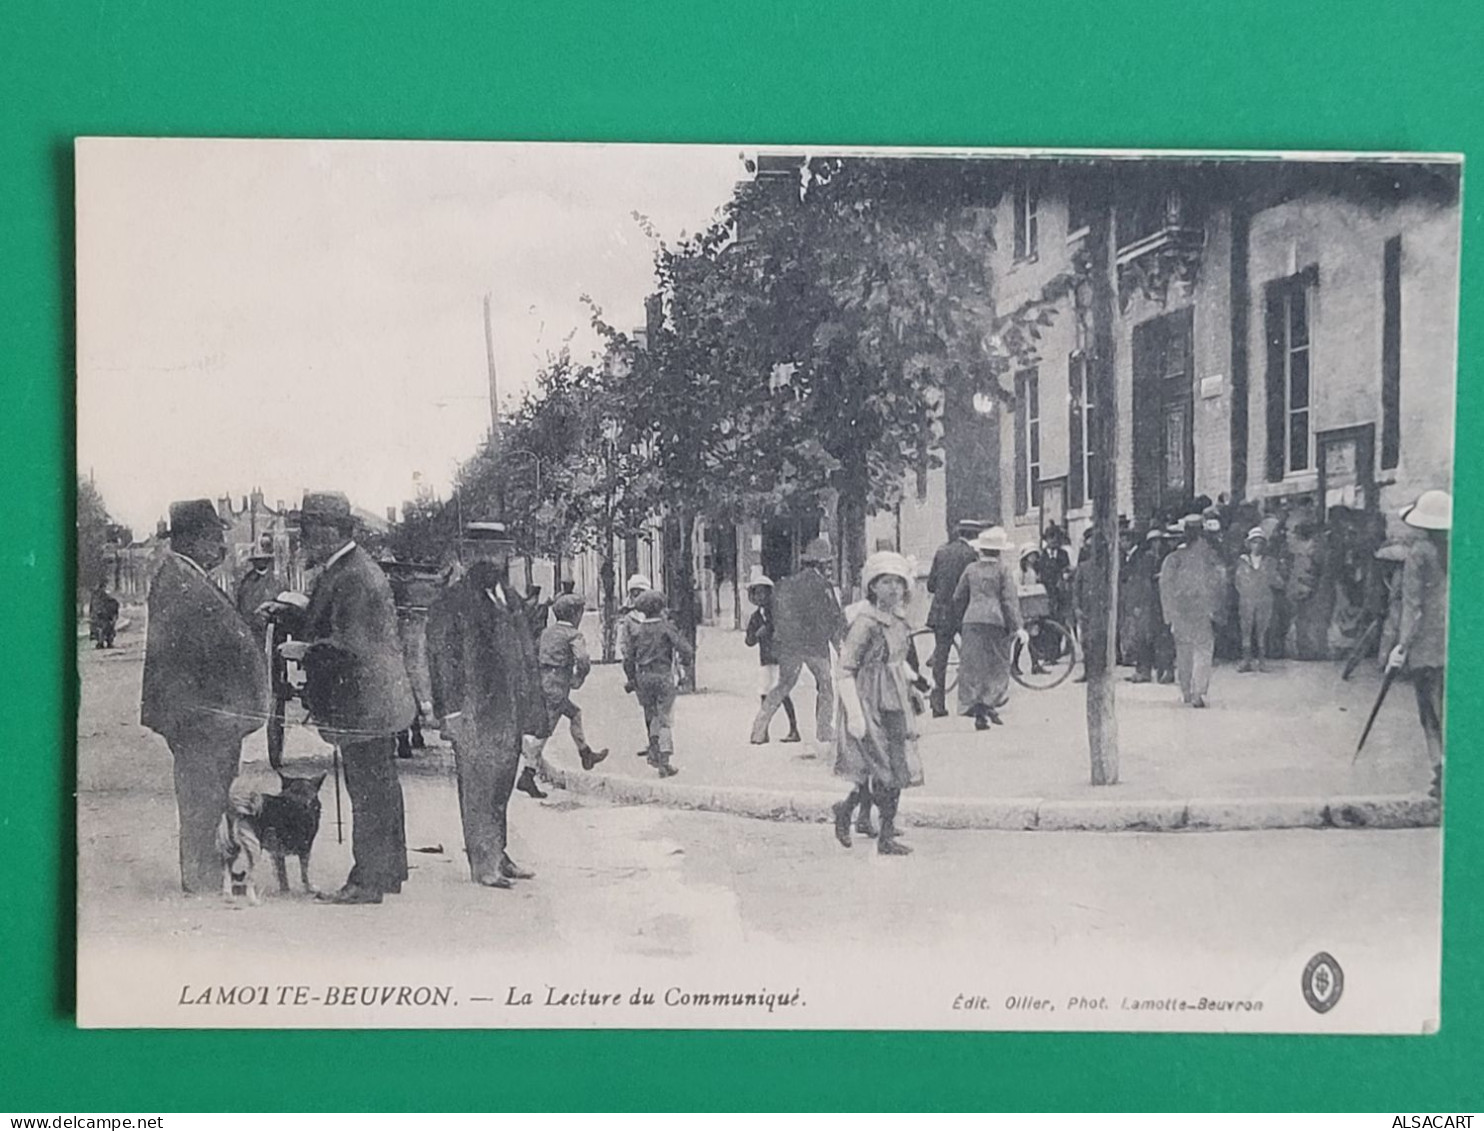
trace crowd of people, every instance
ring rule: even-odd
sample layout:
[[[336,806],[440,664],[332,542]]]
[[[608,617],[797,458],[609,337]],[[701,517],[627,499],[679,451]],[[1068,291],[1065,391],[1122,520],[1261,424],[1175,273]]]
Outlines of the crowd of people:
[[[342,765],[352,813],[352,867],[343,885],[318,897],[331,905],[379,904],[408,880],[404,802],[396,764],[398,740],[420,722],[436,724],[453,748],[461,822],[471,881],[501,890],[535,875],[509,856],[508,806],[516,786],[542,797],[536,776],[548,770],[543,751],[557,721],[566,718],[583,768],[590,770],[609,755],[589,744],[575,699],[592,666],[580,626],[586,606],[576,594],[564,593],[548,605],[514,590],[507,571],[514,544],[500,521],[465,523],[457,551],[414,605],[395,596],[413,582],[395,563],[378,563],[354,538],[355,522],[345,494],[311,491],[299,510],[302,549],[315,578],[307,594],[279,592],[269,555],[255,555],[230,599],[210,576],[225,561],[224,525],[210,500],[186,500],[170,506],[169,545],[149,591],[141,722],[164,738],[173,756],[182,889],[191,894],[218,890],[222,878],[216,829],[228,811],[244,738],[271,720],[270,689],[295,664],[305,673],[301,696],[308,718]],[[648,743],[642,753],[662,778],[674,775],[671,718],[676,691],[675,662],[690,657],[690,647],[666,615],[664,595],[636,574],[619,630],[626,680],[644,715]],[[421,653],[408,648],[412,636],[423,640]],[[411,614],[426,615],[410,634]]]
[[[226,557],[222,523],[209,499],[170,506],[170,547],[150,587],[141,721],[164,738],[173,756],[182,887],[189,893],[215,890],[221,875],[215,835],[240,768],[242,740],[270,720],[270,689],[299,665],[308,720],[338,753],[352,810],[352,868],[342,886],[319,897],[330,904],[378,904],[408,880],[402,792],[394,758],[418,725],[437,725],[453,749],[470,880],[497,889],[534,876],[508,852],[508,803],[516,787],[541,798],[539,779],[551,779],[543,751],[556,723],[565,717],[583,769],[591,770],[610,753],[590,745],[576,699],[593,665],[581,630],[584,600],[565,592],[549,603],[515,590],[508,577],[514,544],[500,522],[468,522],[443,571],[423,580],[419,604],[397,599],[409,580],[355,543],[352,510],[343,493],[311,492],[300,511],[302,547],[316,578],[306,595],[281,592],[268,554],[254,555],[231,600],[210,578]],[[1104,616],[1100,542],[1090,531],[1073,566],[1064,532],[1054,525],[1011,564],[1012,547],[1003,527],[965,520],[936,555],[928,575],[931,683],[920,669],[907,609],[916,571],[902,555],[882,548],[867,559],[859,580],[864,600],[843,609],[831,577],[829,540],[814,538],[801,554],[802,569],[777,582],[754,570],[746,642],[758,650],[760,680],[751,743],[767,744],[773,715],[784,709],[788,744],[803,740],[792,693],[806,668],[815,683],[815,736],[834,749],[836,771],[851,787],[835,810],[835,837],[848,848],[855,833],[873,837],[881,855],[905,855],[897,819],[901,790],[922,783],[917,715],[947,716],[948,653],[958,648],[957,711],[982,732],[1002,723],[1012,668],[1028,641],[1020,594],[1044,593],[1051,616],[1087,634]],[[1275,657],[1331,656],[1333,624],[1345,618],[1352,649],[1367,649],[1413,682],[1436,790],[1440,784],[1449,495],[1430,490],[1401,513],[1416,538],[1388,543],[1379,515],[1334,508],[1322,526],[1307,512],[1261,516],[1249,508],[1207,504],[1171,523],[1164,515],[1142,533],[1123,523],[1119,551],[1118,654],[1134,683],[1178,684],[1184,703],[1205,707],[1214,659],[1232,658],[1238,672],[1262,672]],[[630,577],[616,632],[626,685],[643,715],[647,744],[638,752],[661,778],[673,776],[676,668],[694,654],[648,577]],[[118,605],[103,589],[92,600],[94,639],[106,647]]]

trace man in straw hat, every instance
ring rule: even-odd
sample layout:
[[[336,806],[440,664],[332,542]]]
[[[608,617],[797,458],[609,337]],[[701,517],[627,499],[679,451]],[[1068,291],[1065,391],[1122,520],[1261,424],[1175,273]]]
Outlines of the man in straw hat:
[[[844,636],[846,624],[838,599],[824,571],[833,554],[829,541],[821,536],[810,541],[801,556],[802,568],[777,586],[775,598],[775,641],[780,669],[778,683],[768,692],[753,723],[750,741],[754,744],[765,744],[771,719],[793,689],[804,667],[808,667],[816,685],[816,738],[821,743],[833,743],[835,698],[830,649],[838,647]]]
[[[1440,798],[1443,755],[1444,689],[1447,620],[1447,559],[1452,503],[1450,494],[1441,490],[1429,490],[1400,512],[1404,523],[1424,533],[1409,546],[1401,580],[1401,612],[1398,640],[1386,662],[1389,669],[1403,668],[1411,675],[1433,775],[1432,793]]]
[[[524,737],[547,738],[551,725],[540,686],[535,650],[522,604],[508,581],[507,570],[513,544],[503,523],[477,520],[463,526],[461,547],[467,570],[430,606],[428,630],[435,713],[441,717],[454,748],[461,819],[471,881],[487,888],[510,889],[515,880],[534,878],[534,873],[518,866],[508,854],[508,805],[517,780]]]
[[[931,710],[934,717],[947,717],[945,682],[950,651],[960,628],[953,602],[953,595],[963,570],[978,557],[971,540],[989,523],[961,518],[955,528],[955,536],[935,552],[926,582],[926,590],[932,597],[925,625],[933,631],[935,644],[930,666],[933,678],[933,689],[930,695]]]
[[[1205,521],[1200,514],[1189,514],[1182,522],[1184,541],[1165,561],[1160,572],[1159,586],[1162,611],[1174,637],[1176,656],[1176,673],[1184,702],[1196,708],[1205,708],[1213,661],[1215,620],[1224,614],[1227,582],[1226,573],[1218,555],[1205,536]]]
[[[323,902],[338,904],[378,904],[386,893],[397,894],[408,877],[403,796],[395,760],[397,734],[410,726],[417,709],[398,632],[397,613],[390,582],[371,555],[354,541],[354,522],[348,498],[340,492],[316,491],[304,495],[300,515],[301,538],[309,565],[322,567],[301,615],[280,604],[276,612],[296,638],[278,646],[281,656],[301,661],[307,678],[303,698],[323,740],[339,749],[352,810],[352,868],[341,889],[320,895]]]
[[[747,585],[748,598],[755,607],[746,627],[745,642],[747,646],[759,648],[760,677],[759,699],[765,703],[768,694],[778,682],[780,669],[776,655],[774,609],[773,605],[774,583],[764,574],[761,566],[754,566]],[[791,696],[785,696],[782,703],[790,728],[782,740],[785,744],[801,742],[794,705]]]
[[[221,890],[221,863],[216,844],[216,828],[228,805],[228,792],[238,771],[243,738],[265,724],[268,704],[268,668],[262,641],[207,574],[225,559],[223,525],[209,499],[174,502],[170,507],[170,550],[152,581],[148,598],[148,625],[141,702],[141,723],[164,737],[174,758],[174,781],[179,817],[179,861],[182,889],[190,894]]]

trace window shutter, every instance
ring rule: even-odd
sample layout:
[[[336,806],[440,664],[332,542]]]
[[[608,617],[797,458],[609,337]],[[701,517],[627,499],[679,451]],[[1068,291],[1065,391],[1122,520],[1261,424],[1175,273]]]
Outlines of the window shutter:
[[[1016,401],[1015,416],[1015,514],[1020,515],[1027,514],[1029,507],[1028,468],[1027,436],[1026,432],[1028,411],[1025,374],[1017,374],[1015,382]]]
[[[1275,285],[1267,288],[1266,303],[1267,359],[1265,396],[1266,400],[1266,478],[1269,483],[1283,480],[1285,470],[1286,404],[1285,373],[1285,288]]]
[[[1080,507],[1085,503],[1084,480],[1085,476],[1084,457],[1083,413],[1087,370],[1085,355],[1074,353],[1069,355],[1068,368],[1069,412],[1069,468],[1068,505],[1073,508]]]
[[[1381,467],[1387,471],[1399,466],[1401,437],[1400,420],[1401,382],[1401,236],[1386,240],[1383,255],[1383,312],[1381,368],[1382,372],[1381,404],[1382,414]]]

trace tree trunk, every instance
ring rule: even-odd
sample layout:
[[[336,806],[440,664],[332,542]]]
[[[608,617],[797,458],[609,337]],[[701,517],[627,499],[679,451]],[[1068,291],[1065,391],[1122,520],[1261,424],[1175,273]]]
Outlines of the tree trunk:
[[[1095,540],[1101,543],[1094,556],[1094,582],[1084,650],[1087,695],[1086,708],[1090,756],[1090,779],[1092,785],[1114,785],[1119,781],[1119,767],[1115,688],[1119,564],[1122,557],[1117,524],[1118,413],[1116,395],[1114,319],[1115,283],[1113,276],[1111,194],[1105,173],[1089,230],[1091,355],[1088,370],[1096,412],[1093,416],[1094,473],[1091,488]]]
[[[670,609],[676,626],[693,649],[697,639],[697,597],[693,563],[694,517],[679,509],[665,517],[665,571]],[[679,690],[692,693],[696,688],[696,664],[680,664]]]
[[[857,600],[862,595],[856,592],[867,553],[866,538],[866,490],[863,480],[858,485],[854,482],[838,496],[837,519],[842,544],[838,556],[841,575],[838,579],[839,587],[847,602]]]
[[[612,539],[611,532],[606,541],[599,573],[601,599],[602,663],[613,663],[616,659],[616,635],[617,609],[615,595],[615,566],[612,553]]]

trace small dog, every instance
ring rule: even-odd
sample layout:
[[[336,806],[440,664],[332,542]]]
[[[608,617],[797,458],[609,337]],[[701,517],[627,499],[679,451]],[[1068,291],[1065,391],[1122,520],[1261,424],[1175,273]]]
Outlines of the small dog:
[[[277,794],[262,795],[252,790],[239,780],[233,783],[229,796],[229,807],[218,828],[218,846],[223,862],[223,895],[229,899],[245,897],[252,906],[258,903],[254,869],[264,851],[273,858],[280,892],[289,892],[285,857],[293,855],[299,858],[302,885],[307,893],[314,891],[309,879],[310,854],[319,826],[321,807],[317,793],[326,775],[322,773],[308,779],[279,774],[282,790]]]

